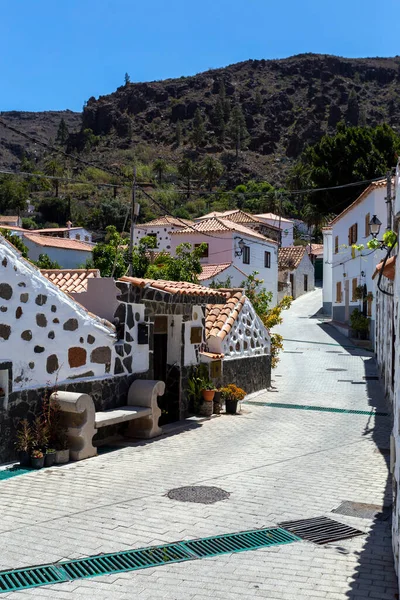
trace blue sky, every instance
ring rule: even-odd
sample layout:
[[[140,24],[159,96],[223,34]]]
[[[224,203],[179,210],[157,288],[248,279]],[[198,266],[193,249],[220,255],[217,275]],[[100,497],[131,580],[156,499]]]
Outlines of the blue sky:
[[[352,57],[371,56],[393,56],[399,52],[398,37],[392,26],[399,11],[396,0],[337,0],[330,2],[319,0],[203,0],[196,2],[189,0],[69,0],[1,0],[0,43],[0,110],[80,110],[89,97],[110,93],[123,83],[125,71],[129,73],[132,81],[146,81],[192,74],[252,58],[281,58],[304,52],[326,53]]]

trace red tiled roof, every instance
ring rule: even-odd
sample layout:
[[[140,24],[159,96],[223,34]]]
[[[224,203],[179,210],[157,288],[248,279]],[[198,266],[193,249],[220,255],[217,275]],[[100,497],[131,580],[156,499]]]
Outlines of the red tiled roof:
[[[26,239],[38,245],[46,247],[54,247],[61,248],[69,250],[79,250],[83,251],[92,252],[93,246],[84,242],[67,238],[54,237],[48,236],[43,236],[36,234],[31,234],[25,233],[24,236]]]
[[[209,218],[221,218],[237,223],[245,224],[248,223],[261,223],[258,220],[248,213],[239,209],[229,210],[222,212],[213,212],[198,218],[197,221],[200,221]]]
[[[323,244],[311,244],[311,252],[310,249],[310,245],[307,245],[306,248],[308,254],[311,254],[315,256],[319,256],[323,254],[323,250],[324,248]]]
[[[31,231],[18,226],[4,225],[0,223],[0,228],[3,229],[13,231],[21,231],[28,232]]]
[[[255,214],[254,217],[257,218],[263,218],[273,220],[277,222],[281,221],[281,223],[288,223],[292,224],[294,222],[291,220],[275,214],[273,213],[262,213],[260,214]]]
[[[18,216],[0,216],[0,223],[7,223],[11,221],[15,221],[18,222]]]
[[[186,227],[193,224],[193,221],[187,219],[183,219],[169,216],[163,216],[146,223],[138,224],[137,227],[139,229],[144,229],[154,227],[172,226],[177,227]]]
[[[178,235],[194,233],[214,233],[237,232],[247,236],[254,237],[277,245],[277,241],[267,238],[256,231],[238,223],[236,223],[224,218],[214,218],[204,219],[196,223],[190,228],[185,228],[175,232],[171,235]]]
[[[377,188],[386,187],[387,182],[386,178],[371,183],[360,195],[354,202],[347,207],[337,216],[329,223],[330,227],[343,217],[349,211],[364,200],[365,197],[369,195],[369,193],[373,191]],[[394,185],[394,179],[392,179],[392,185]]]
[[[151,288],[174,295],[203,297],[212,296],[220,298],[224,298],[226,297],[224,292],[219,290],[214,290],[210,288],[196,284],[187,282],[182,282],[159,280],[130,277],[125,276],[120,278],[120,281],[126,282],[140,288]]]
[[[206,356],[207,358],[216,359],[223,359],[225,355],[222,353],[215,353],[204,351],[199,353],[201,354],[200,355]]]
[[[223,340],[231,330],[245,303],[246,297],[243,289],[233,289],[231,290],[220,290],[225,292],[226,302],[224,305],[208,305],[207,309],[205,327],[206,325],[206,339],[211,336],[218,337]]]
[[[202,265],[202,273],[198,277],[199,281],[204,281],[210,279],[220,274],[228,268],[232,266],[239,271],[246,279],[247,275],[237,267],[236,267],[232,261],[231,263],[213,264],[206,264]]]
[[[279,249],[278,260],[278,269],[296,269],[299,265],[303,257],[306,253],[306,248],[303,246],[290,246],[288,247],[283,247]]]
[[[68,227],[47,228],[31,230],[32,232],[33,233],[38,234],[45,233],[49,233],[58,232],[56,233],[85,229],[85,228],[77,226],[76,227],[72,227],[68,228]]]
[[[41,273],[48,279],[63,291],[69,293],[79,293],[87,291],[87,280],[90,278],[100,278],[100,271],[97,269],[41,269]]]

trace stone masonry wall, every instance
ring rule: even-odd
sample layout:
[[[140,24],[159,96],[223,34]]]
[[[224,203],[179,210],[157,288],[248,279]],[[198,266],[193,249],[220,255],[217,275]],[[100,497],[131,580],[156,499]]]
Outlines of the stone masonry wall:
[[[246,298],[245,303],[231,330],[223,342],[222,347],[222,351],[225,355],[225,362],[227,357],[232,358],[238,358],[261,355],[270,353],[270,337],[266,328],[256,313],[250,301]]]
[[[254,356],[231,360],[223,360],[223,366],[222,385],[227,385],[232,383],[240,387],[248,394],[265,389],[269,388],[271,384],[271,364],[270,355],[262,355],[260,356]]]
[[[114,372],[115,343],[116,339],[113,327],[88,312],[40,274],[35,267],[23,259],[11,244],[0,238],[0,347],[3,358],[12,362],[13,380],[12,391],[35,387],[39,387],[78,378],[97,378]]]

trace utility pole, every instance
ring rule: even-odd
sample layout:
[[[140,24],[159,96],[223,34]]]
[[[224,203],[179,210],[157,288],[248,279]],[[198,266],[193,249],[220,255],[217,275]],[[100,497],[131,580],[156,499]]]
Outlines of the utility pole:
[[[139,213],[140,209],[140,205],[136,201],[136,165],[134,165],[133,175],[132,194],[131,217],[130,235],[129,252],[129,268],[128,273],[130,277],[133,271],[132,260],[133,247],[134,235],[134,230],[135,226]]]
[[[279,236],[278,249],[280,249],[282,245],[282,232],[281,225],[282,205],[282,194],[281,194],[277,192],[279,196],[279,225],[278,223],[279,231]]]
[[[391,171],[388,171],[386,176],[387,180],[387,194],[386,198],[387,214],[387,230],[391,230],[392,228],[392,176]]]

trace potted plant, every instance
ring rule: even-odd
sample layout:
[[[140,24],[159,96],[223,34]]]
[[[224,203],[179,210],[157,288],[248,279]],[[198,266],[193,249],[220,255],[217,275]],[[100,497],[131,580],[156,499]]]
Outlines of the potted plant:
[[[48,427],[42,415],[38,415],[35,419],[33,426],[33,447],[42,451],[45,452],[48,442]]]
[[[54,465],[56,458],[56,450],[52,448],[47,448],[45,453],[44,456],[44,466],[46,467],[50,467]]]
[[[364,285],[358,285],[354,290],[354,298],[355,300],[359,300],[363,298],[364,292]]]
[[[204,401],[208,402],[212,402],[214,398],[215,392],[215,387],[213,383],[209,380],[204,380],[202,386],[202,391],[201,389],[202,396]]]
[[[373,293],[371,292],[372,291],[368,292],[365,298],[368,301],[372,301],[374,296],[373,297]]]
[[[38,469],[42,468],[44,465],[44,460],[45,460],[43,452],[39,449],[36,449],[32,451],[31,458],[31,463],[33,468]]]
[[[236,414],[237,410],[237,405],[239,401],[243,400],[247,393],[242,389],[233,384],[231,384],[221,389],[222,394],[222,398],[223,398],[225,402],[226,414]]]
[[[48,432],[49,445],[55,449],[55,464],[66,464],[69,460],[69,447],[68,443],[67,430],[62,421],[62,412],[59,403],[53,401],[48,406],[46,411]],[[46,466],[48,459],[46,453]]]
[[[69,461],[70,451],[66,431],[60,431],[57,438],[55,445],[56,449],[55,464],[64,464]]]
[[[15,445],[18,452],[19,460],[21,467],[26,467],[30,466],[30,454],[32,446],[33,440],[32,429],[27,419],[23,419],[20,423],[17,432],[17,440]]]
[[[358,338],[363,340],[368,339],[368,335],[370,327],[370,319],[363,314],[359,309],[354,309],[350,316],[350,324],[352,329],[356,334]]]

